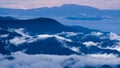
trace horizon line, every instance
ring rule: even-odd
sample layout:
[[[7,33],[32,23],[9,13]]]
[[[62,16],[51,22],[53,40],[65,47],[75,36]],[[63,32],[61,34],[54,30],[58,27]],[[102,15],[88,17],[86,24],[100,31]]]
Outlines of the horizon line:
[[[10,9],[23,10],[29,10],[33,9],[46,8],[50,8],[57,7],[57,8],[61,7],[65,5],[71,5],[84,6],[89,7],[102,10],[120,10],[120,9],[103,9],[92,6],[86,5],[73,4],[64,4],[60,5],[52,6],[47,7],[49,6],[44,7],[40,7],[30,8],[16,8],[12,7],[14,8],[8,7],[0,7],[1,8],[6,9]]]

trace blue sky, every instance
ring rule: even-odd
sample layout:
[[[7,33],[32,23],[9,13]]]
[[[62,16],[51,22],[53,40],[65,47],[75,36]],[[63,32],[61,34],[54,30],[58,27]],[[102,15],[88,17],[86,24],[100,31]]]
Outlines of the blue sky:
[[[91,6],[102,9],[120,9],[120,0],[0,0],[0,7],[13,8],[28,9],[32,8],[45,7],[59,6],[65,4],[73,4],[86,5]]]

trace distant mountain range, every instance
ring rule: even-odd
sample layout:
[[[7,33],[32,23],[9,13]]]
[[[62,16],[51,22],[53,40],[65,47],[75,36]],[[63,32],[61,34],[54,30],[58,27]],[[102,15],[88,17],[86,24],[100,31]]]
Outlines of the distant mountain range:
[[[84,6],[72,4],[66,4],[59,7],[55,7],[47,8],[47,7],[31,9],[24,10],[22,9],[18,9],[0,8],[0,68],[18,68],[23,67],[28,68],[32,67],[33,68],[39,67],[37,68],[91,68],[120,68],[120,36],[113,32],[116,32],[120,35],[119,30],[120,23],[119,25],[120,17],[120,10],[103,10],[88,6]],[[112,31],[112,32],[107,32],[99,31],[101,30]],[[92,27],[93,25],[93,30],[88,27]],[[101,28],[97,30],[95,30],[100,27]],[[73,27],[74,24],[78,24],[74,26]],[[81,26],[77,25],[80,24]]]
[[[33,9],[29,9],[25,10],[21,9],[12,9],[4,8],[0,8],[0,15],[2,16],[6,15],[4,16],[15,16],[13,17],[21,16],[36,17],[36,16],[40,17],[44,16],[42,17],[46,17],[50,16],[48,17],[54,16],[52,17],[56,16],[54,17],[58,16],[65,17],[72,17],[76,16],[81,18],[82,17],[86,17],[84,18],[88,17],[86,18],[90,17],[95,18],[93,17],[98,18],[120,18],[120,10],[103,10],[87,6],[84,6],[72,4],[67,4],[63,5],[59,7],[54,7],[48,8],[46,7]]]
[[[98,30],[94,30],[86,28],[79,26],[66,26],[53,19],[47,18],[41,18],[25,20],[21,20],[10,17],[1,17],[0,22],[0,53],[3,54],[11,54],[12,52],[21,51],[28,54],[48,54],[63,55],[67,55],[76,54],[80,55],[95,54],[113,54],[119,56],[120,56],[119,46],[120,38],[117,34],[112,33],[104,32]]]

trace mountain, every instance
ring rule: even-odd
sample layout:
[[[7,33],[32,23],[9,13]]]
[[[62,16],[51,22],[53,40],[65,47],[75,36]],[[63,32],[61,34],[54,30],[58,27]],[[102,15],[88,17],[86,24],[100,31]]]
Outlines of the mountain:
[[[4,8],[0,8],[0,15],[14,15],[15,13],[19,13],[19,14],[23,11],[25,10],[20,9],[16,9]]]
[[[24,28],[24,29],[32,34],[35,34],[33,33],[38,34],[39,34],[43,33],[41,34],[50,33],[48,34],[52,33],[56,33],[66,31],[70,32],[71,31],[79,31],[76,29],[72,28],[68,26],[65,26],[61,24],[55,20],[48,18],[39,18],[35,19],[23,20],[18,20],[14,19],[8,20],[6,17],[6,21],[3,17],[3,19],[0,19],[0,24],[2,24],[9,28],[16,28],[14,29]]]
[[[82,6],[71,4],[67,4],[69,5],[66,4],[64,5],[63,5],[59,7],[45,8],[29,9],[28,11],[32,12],[36,11],[36,13],[34,14],[40,15],[38,14],[43,13],[43,16],[49,15],[50,16],[63,16],[76,15],[79,13],[86,12],[84,13],[88,12],[86,13],[92,13],[87,11],[92,11],[90,10],[94,11],[92,10],[97,11],[98,11],[98,9],[87,6]],[[48,11],[49,9],[49,13]],[[38,12],[40,13],[37,13]],[[45,13],[47,14],[44,14]]]
[[[51,34],[63,32],[80,32],[80,31],[85,33],[89,33],[93,31],[98,31],[100,30],[95,30],[86,28],[79,26],[68,26],[64,25],[53,19],[48,18],[44,18],[40,17],[42,18],[31,19],[25,20],[21,20],[11,17],[0,17],[1,18],[0,21],[1,27],[2,27],[6,28],[4,27],[11,28],[16,28],[14,29],[24,28],[26,32],[29,32],[31,34],[45,34],[46,33]]]
[[[95,18],[93,17],[97,18],[95,17],[100,18],[120,18],[120,10],[103,10],[87,6],[84,6],[72,4],[67,4],[63,5],[59,7],[53,7],[49,8],[45,7],[41,8],[31,9],[24,10],[20,9],[14,9],[0,8],[0,15],[11,16],[18,17],[16,16],[20,17],[18,16],[25,17],[23,16],[27,17],[32,16],[33,18],[37,16],[41,17],[40,16],[46,17],[50,16],[51,18],[51,16],[55,17],[53,16],[58,17],[56,16],[65,17],[73,16],[86,17],[90,17]]]
[[[12,20],[5,19],[0,21],[1,26],[0,27],[0,53],[3,54],[10,54],[14,52],[20,51],[29,54],[46,54],[63,55],[68,55],[75,54],[79,55],[96,54],[113,54],[119,56],[120,56],[119,45],[120,40],[120,36],[114,33],[104,32],[98,30],[94,30],[83,27],[73,26],[66,26],[61,24],[57,21],[53,19],[47,18],[40,18],[25,20],[14,20],[14,18],[12,18]]]
[[[8,16],[6,17],[0,17],[0,20],[18,20],[18,19]]]

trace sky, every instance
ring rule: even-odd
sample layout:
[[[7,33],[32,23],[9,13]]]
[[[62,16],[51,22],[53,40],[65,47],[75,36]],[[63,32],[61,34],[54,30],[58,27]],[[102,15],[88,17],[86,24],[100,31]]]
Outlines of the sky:
[[[71,4],[86,5],[91,6],[96,8],[105,9],[120,9],[120,0],[0,0],[0,7],[9,8],[25,9],[37,8],[42,7],[47,7],[60,6],[64,4]]]

